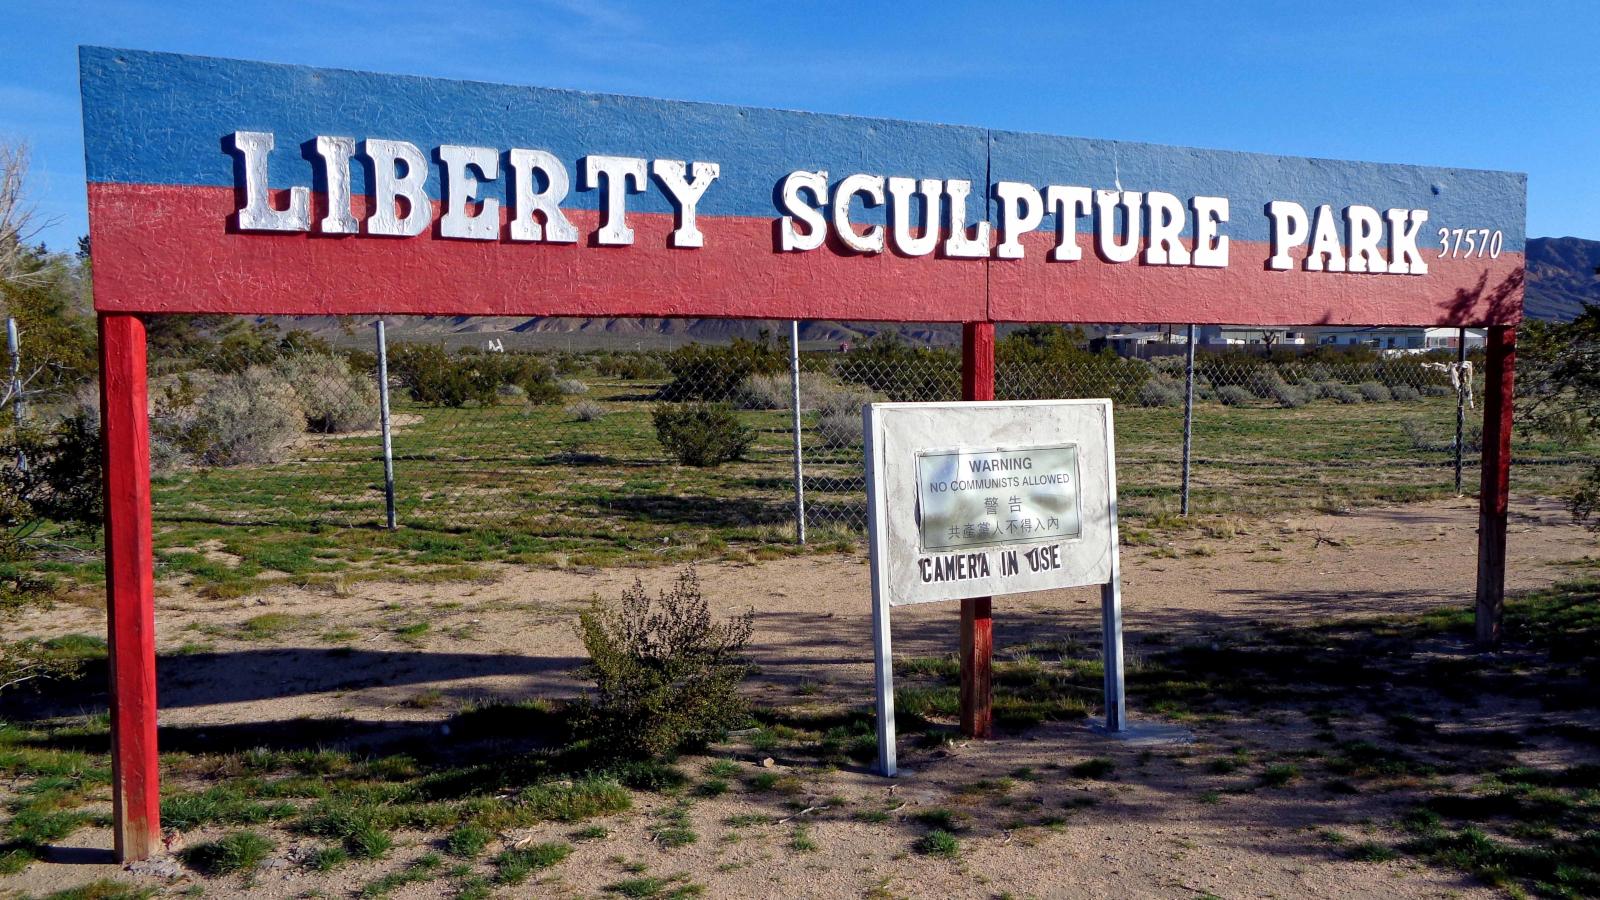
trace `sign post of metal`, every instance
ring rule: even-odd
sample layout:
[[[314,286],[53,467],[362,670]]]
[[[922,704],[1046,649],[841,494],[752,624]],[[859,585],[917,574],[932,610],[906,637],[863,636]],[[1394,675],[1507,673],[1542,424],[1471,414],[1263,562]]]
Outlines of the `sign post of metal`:
[[[10,369],[9,391],[11,395],[12,409],[16,428],[20,431],[25,423],[25,388],[21,374],[21,355],[19,334],[15,318],[8,317],[6,321],[6,338]],[[29,468],[25,453],[19,449],[17,456],[17,469],[25,473]]]
[[[1186,516],[1190,513],[1192,444],[1192,429],[1194,405],[1194,391],[1196,326],[1190,323],[1187,327],[1186,367],[1181,474],[1181,515]]]
[[[879,772],[890,777],[897,773],[890,618],[894,606],[1092,585],[1101,585],[1105,703],[1103,730],[1116,734],[1126,728],[1113,416],[1110,400],[1031,401],[870,404],[863,413],[868,502]]]
[[[393,530],[397,529],[397,519],[392,444],[390,398],[387,358],[386,323],[380,317],[375,324],[382,452],[384,472],[387,529]]]

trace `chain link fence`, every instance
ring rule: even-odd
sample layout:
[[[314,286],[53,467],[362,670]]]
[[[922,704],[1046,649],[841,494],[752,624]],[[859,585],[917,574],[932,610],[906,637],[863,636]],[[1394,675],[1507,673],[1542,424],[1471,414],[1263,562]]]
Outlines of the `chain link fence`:
[[[152,353],[152,439],[156,508],[168,562],[191,570],[243,560],[306,580],[353,570],[378,576],[461,575],[473,565],[496,561],[580,566],[712,556],[738,544],[771,553],[803,536],[811,544],[853,546],[866,524],[860,409],[874,401],[945,401],[961,399],[960,331],[943,326],[898,330],[851,341],[801,341],[786,321],[754,336],[704,343],[666,326],[629,334],[541,333],[491,325],[464,334],[455,321],[390,319],[383,382],[373,322],[310,333],[259,322],[233,322],[198,353]],[[1120,501],[1130,537],[1183,513],[1185,420],[1192,421],[1190,508],[1206,516],[1253,515],[1450,495],[1460,420],[1468,492],[1475,488],[1479,413],[1464,408],[1475,376],[1456,367],[1457,350],[1386,355],[1370,348],[1202,346],[1193,354],[1193,402],[1188,404],[1189,355],[1183,342],[1115,351],[1081,329],[1047,326],[1001,327],[996,348],[997,399],[1110,398],[1115,402]],[[1576,474],[1596,449],[1523,434],[1517,449],[1520,489],[1539,489]]]

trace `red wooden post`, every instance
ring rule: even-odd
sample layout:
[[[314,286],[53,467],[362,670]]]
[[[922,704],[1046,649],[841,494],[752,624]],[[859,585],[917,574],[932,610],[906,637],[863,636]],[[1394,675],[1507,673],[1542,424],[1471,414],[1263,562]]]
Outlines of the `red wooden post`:
[[[153,574],[145,329],[142,322],[132,314],[101,314],[100,321],[101,401],[105,472],[105,536],[112,747],[114,837],[117,860],[124,862],[148,858],[160,845],[160,821],[153,599]]]
[[[992,733],[992,597],[963,599],[961,607],[960,644],[960,675],[961,731],[964,736],[987,739]],[[989,322],[968,322],[963,327],[963,399],[970,401],[994,400],[994,324]]]
[[[1497,325],[1488,328],[1481,472],[1478,571],[1475,620],[1477,640],[1480,646],[1493,646],[1500,641],[1504,604],[1507,530],[1513,403],[1516,327]]]

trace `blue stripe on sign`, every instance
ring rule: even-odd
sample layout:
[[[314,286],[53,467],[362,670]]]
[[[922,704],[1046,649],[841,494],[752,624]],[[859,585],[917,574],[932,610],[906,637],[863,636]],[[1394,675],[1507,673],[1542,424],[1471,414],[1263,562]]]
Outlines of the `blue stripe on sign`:
[[[1294,201],[1310,212],[1318,205],[1329,204],[1336,210],[1355,203],[1383,210],[1391,208],[1424,208],[1430,211],[1419,242],[1424,249],[1437,245],[1438,227],[1498,229],[1504,233],[1504,251],[1524,251],[1526,176],[1520,173],[1370,163],[1270,155],[999,131],[991,131],[991,180],[1019,181],[1036,185],[1059,184],[1134,191],[1167,191],[1186,201],[1192,195],[1229,197],[1231,219],[1222,232],[1238,240],[1265,242],[1270,236],[1265,207],[1270,200]],[[1048,216],[1040,229],[1055,231],[1054,216]],[[1090,220],[1079,220],[1079,231],[1092,229]],[[1184,233],[1193,236],[1192,224]]]
[[[722,174],[697,207],[702,215],[773,216],[776,206],[775,187],[792,170],[827,170],[833,180],[855,172],[972,180],[975,204],[981,204],[986,167],[986,133],[980,129],[491,84],[87,47],[80,50],[89,181],[217,186],[234,185],[234,157],[222,150],[221,138],[238,130],[268,131],[278,138],[268,166],[273,187],[311,184],[313,166],[298,144],[325,135],[406,140],[430,154],[442,143],[545,149],[568,164],[574,192],[565,206],[598,209],[601,190],[579,191],[578,160],[587,153],[719,162]],[[659,187],[629,197],[629,208],[647,212],[673,211]],[[505,200],[506,171],[502,160],[502,179],[483,194]],[[440,198],[439,166],[431,165],[427,191]],[[883,209],[861,211],[855,219],[883,221]],[[351,184],[361,193],[363,174],[355,172]]]
[[[578,159],[589,153],[719,162],[722,174],[700,203],[701,215],[776,216],[776,184],[792,170],[827,170],[832,181],[854,172],[971,181],[970,216],[984,203],[984,184],[1002,180],[1169,192],[1183,198],[1198,194],[1229,197],[1232,217],[1223,232],[1238,240],[1265,241],[1269,235],[1263,208],[1268,199],[1294,200],[1309,210],[1316,205],[1429,208],[1431,216],[1419,243],[1428,247],[1439,226],[1501,229],[1506,252],[1523,251],[1526,177],[1521,174],[1321,160],[994,131],[965,127],[740,107],[92,47],[80,48],[88,179],[92,181],[228,187],[234,183],[234,158],[222,149],[222,138],[237,130],[272,131],[279,142],[269,162],[272,186],[314,185],[309,143],[319,134],[407,140],[429,154],[442,143],[547,149],[569,165],[574,191],[565,205],[595,210],[601,192],[578,189]],[[644,193],[629,197],[630,209],[670,213],[672,206],[653,183]],[[852,219],[865,223],[883,223],[884,208],[863,209],[858,201]],[[503,163],[500,182],[483,186],[479,195],[505,200],[507,176]],[[370,176],[359,159],[351,183],[361,193]],[[428,192],[441,196],[438,165],[430,165]],[[1039,227],[1054,231],[1052,218]]]

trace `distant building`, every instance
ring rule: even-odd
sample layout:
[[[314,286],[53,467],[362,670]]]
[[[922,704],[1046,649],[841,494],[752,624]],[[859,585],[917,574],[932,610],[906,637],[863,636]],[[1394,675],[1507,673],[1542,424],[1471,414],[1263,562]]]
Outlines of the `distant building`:
[[[1161,330],[1143,330],[1109,333],[1098,340],[1121,356],[1139,356],[1141,350],[1147,351],[1165,345],[1185,346],[1187,342],[1187,329]]]
[[[1210,325],[1200,327],[1198,343],[1203,346],[1259,345],[1284,346],[1301,346],[1309,343],[1305,330],[1242,325]]]
[[[1432,350],[1456,349],[1460,343],[1461,329],[1449,327],[1331,327],[1317,330],[1315,341],[1316,345],[1337,346],[1365,346],[1384,351],[1420,353]],[[1482,329],[1466,329],[1466,345],[1469,350],[1486,346],[1486,332]]]

